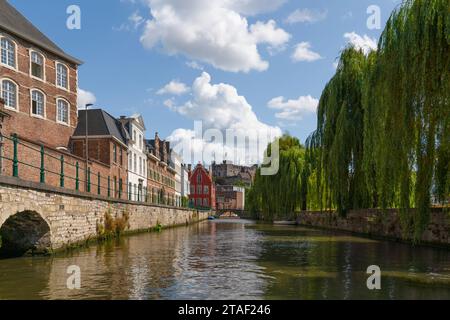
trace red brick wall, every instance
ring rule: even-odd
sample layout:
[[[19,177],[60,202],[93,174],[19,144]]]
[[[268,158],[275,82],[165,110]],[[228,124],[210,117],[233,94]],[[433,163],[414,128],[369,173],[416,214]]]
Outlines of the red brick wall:
[[[8,110],[12,117],[6,120],[3,131],[6,136],[15,133],[32,140],[39,141],[53,147],[67,146],[71,135],[72,135],[77,124],[77,66],[62,60],[50,53],[43,51],[23,40],[13,37],[9,37],[16,43],[17,53],[17,63],[18,70],[14,70],[0,65],[0,79],[6,78],[14,81],[18,86],[18,111]],[[31,116],[31,106],[30,89],[38,89],[45,93],[46,97],[45,115],[45,119],[36,118]],[[45,81],[38,80],[30,76],[30,56],[32,48],[45,56]],[[63,98],[69,102],[70,106],[69,126],[57,123],[56,118],[56,98]],[[69,90],[61,89],[55,86],[56,80],[56,72],[55,61],[59,61],[65,64],[69,70]]]
[[[61,163],[60,158],[64,155],[64,187],[72,190],[76,190],[76,164],[78,161],[79,169],[79,191],[87,191],[86,184],[86,161],[82,158],[75,155],[46,146],[44,159],[45,175],[45,184],[59,188],[61,176]],[[126,160],[124,167],[117,163],[105,164],[92,159],[88,163],[91,173],[90,179],[91,183],[91,194],[98,194],[98,173],[100,173],[100,195],[108,196],[108,175],[110,178],[110,193],[111,197],[119,198],[119,178],[123,181],[121,198],[126,199],[127,191],[126,187],[127,175]],[[40,182],[40,175],[41,157],[40,150],[41,146],[35,143],[19,138],[20,144],[18,144],[18,158],[19,164],[18,169],[20,178],[27,181]],[[13,142],[5,138],[3,148],[3,153],[6,158],[13,159]],[[13,172],[12,164],[12,160],[4,160],[1,174],[11,176]],[[114,177],[116,182],[114,187]]]
[[[169,204],[174,204],[175,198],[175,188],[163,183],[163,177],[169,178],[175,181],[175,174],[168,170],[166,165],[164,165],[159,161],[150,157],[147,162],[147,171],[148,175],[147,180],[147,188],[150,202],[155,202],[157,201],[153,198],[157,198],[153,191],[158,192],[164,189],[166,198],[165,201],[169,201]],[[154,177],[154,173],[159,174],[159,180]]]

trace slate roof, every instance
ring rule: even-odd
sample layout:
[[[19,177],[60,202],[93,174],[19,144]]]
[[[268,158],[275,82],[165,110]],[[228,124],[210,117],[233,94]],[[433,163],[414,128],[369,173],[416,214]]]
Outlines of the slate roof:
[[[40,47],[74,64],[81,65],[83,62],[67,54],[39,30],[18,11],[5,0],[0,0],[0,28],[12,34],[30,42],[35,45]]]
[[[130,138],[127,132],[123,126],[121,122],[105,111],[101,109],[91,109],[87,110],[88,132],[88,136],[113,136],[126,145],[129,138]],[[86,110],[78,110],[78,124],[73,136],[76,137],[80,137],[85,136],[86,124]]]
[[[153,140],[151,140],[145,139],[145,143],[148,149],[151,150],[155,150],[154,144],[155,142],[154,138]]]

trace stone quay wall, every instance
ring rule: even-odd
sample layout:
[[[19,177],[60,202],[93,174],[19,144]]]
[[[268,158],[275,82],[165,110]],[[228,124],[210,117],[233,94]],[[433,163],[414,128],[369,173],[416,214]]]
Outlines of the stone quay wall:
[[[49,227],[49,241],[45,246],[50,250],[57,250],[72,245],[84,242],[98,237],[98,225],[104,225],[106,212],[113,218],[119,218],[128,215],[128,226],[125,231],[132,232],[148,230],[160,225],[164,228],[193,223],[207,219],[211,212],[199,211],[192,209],[137,203],[108,199],[104,197],[47,186],[32,182],[23,181],[15,178],[0,176],[0,229],[10,217],[23,212],[32,212],[34,216],[31,220],[21,222],[19,218],[15,223],[26,238],[27,233],[33,234],[36,228],[32,222],[42,218]]]
[[[398,210],[392,209],[384,211],[377,209],[367,209],[363,210],[353,210],[349,212],[346,218],[341,218],[334,212],[302,212],[298,214],[296,221],[298,225],[322,228],[349,232],[396,241],[409,241],[408,239],[404,239],[401,227],[400,219]],[[420,243],[450,248],[450,213],[444,211],[440,209],[431,210],[430,223],[420,239]]]

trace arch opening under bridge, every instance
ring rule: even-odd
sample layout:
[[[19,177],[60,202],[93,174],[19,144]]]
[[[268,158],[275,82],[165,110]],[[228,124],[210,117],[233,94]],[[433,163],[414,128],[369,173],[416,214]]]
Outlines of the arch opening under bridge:
[[[51,234],[50,227],[46,220],[38,213],[36,211],[26,210],[10,216],[0,227],[0,257],[16,257],[30,254],[30,255],[47,253],[51,246]]]

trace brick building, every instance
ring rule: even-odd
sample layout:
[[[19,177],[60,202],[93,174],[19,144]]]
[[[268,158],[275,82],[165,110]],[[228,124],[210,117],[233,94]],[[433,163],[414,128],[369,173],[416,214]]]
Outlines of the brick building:
[[[103,110],[99,109],[92,109],[90,110],[80,110],[78,124],[74,133],[71,139],[71,149],[73,154],[81,158],[86,158],[86,134],[87,132],[88,158],[91,162],[96,162],[106,167],[102,174],[103,184],[106,187],[108,176],[110,180],[111,195],[117,198],[130,199],[130,190],[128,187],[128,170],[127,142],[130,138],[122,123]],[[99,172],[93,172],[95,176]]]
[[[189,197],[191,206],[200,207],[216,209],[216,194],[215,187],[212,176],[212,172],[204,168],[202,164],[199,163],[194,169],[195,170],[189,172],[190,188],[190,193]]]
[[[10,116],[3,120],[3,135],[8,136],[14,133],[21,137],[41,143],[53,148],[68,148],[69,139],[77,125],[77,69],[81,61],[67,54],[43,34],[5,0],[0,0],[0,40],[1,44],[0,67],[0,95],[4,100],[4,109]]]
[[[232,186],[232,185],[225,186],[217,185],[216,188],[216,206],[218,210],[224,210],[228,209],[233,210],[244,210],[245,206],[245,189],[241,187]]]
[[[212,168],[213,176],[215,180],[217,185],[241,185],[250,186],[253,182],[256,174],[257,166],[255,165],[250,167],[246,166],[235,165],[231,162],[227,161],[223,161],[222,163],[218,164],[215,162],[212,163]]]
[[[70,153],[69,141],[77,125],[77,68],[82,62],[66,53],[43,34],[5,0],[0,0],[0,96],[3,100],[0,104],[0,124],[3,143],[0,143],[1,155],[0,174],[11,175],[30,181],[43,182],[47,184],[86,191],[86,185],[80,183],[82,176],[77,180],[77,172],[86,172],[86,161]],[[88,160],[87,165],[97,172],[109,173],[108,166]],[[13,134],[18,137],[16,173],[13,167],[13,142],[11,138]],[[46,171],[40,172],[42,168]]]
[[[176,201],[176,188],[175,178],[176,173],[174,163],[171,162],[170,157],[171,150],[169,142],[160,139],[157,132],[154,139],[149,140],[145,140],[147,151],[147,182],[148,198],[151,203],[160,203],[164,204],[175,205]]]

